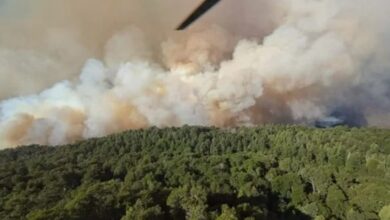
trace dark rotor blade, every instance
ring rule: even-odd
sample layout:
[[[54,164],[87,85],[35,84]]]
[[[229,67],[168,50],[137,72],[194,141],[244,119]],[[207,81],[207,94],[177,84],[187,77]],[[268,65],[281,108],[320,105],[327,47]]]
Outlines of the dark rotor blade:
[[[220,0],[205,0],[183,23],[179,24],[181,25],[175,30],[183,30],[200,17],[211,8],[217,4]]]

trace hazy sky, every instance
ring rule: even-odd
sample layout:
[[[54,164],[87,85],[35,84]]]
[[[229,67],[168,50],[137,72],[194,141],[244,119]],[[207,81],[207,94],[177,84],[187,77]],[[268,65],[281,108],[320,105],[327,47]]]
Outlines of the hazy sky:
[[[12,1],[0,18],[0,101],[0,134],[0,147],[34,143],[45,144],[62,144],[85,138],[100,136],[123,130],[154,126],[180,126],[184,124],[214,126],[257,125],[267,123],[289,123],[308,124],[339,111],[341,116],[364,125],[390,127],[390,63],[390,26],[388,20],[390,5],[389,0],[225,0],[187,30],[182,32],[175,32],[175,28],[201,1],[175,0],[26,0]]]

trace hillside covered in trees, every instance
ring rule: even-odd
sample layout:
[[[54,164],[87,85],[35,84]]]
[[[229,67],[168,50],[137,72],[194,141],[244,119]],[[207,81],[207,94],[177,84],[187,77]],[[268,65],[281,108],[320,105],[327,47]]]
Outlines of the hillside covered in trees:
[[[262,127],[225,129],[194,127],[137,130],[60,147],[30,146],[0,151],[0,219],[33,219],[37,220],[72,219],[93,220],[126,219],[189,219],[193,220],[212,219],[224,220],[245,219],[348,219],[352,220],[367,219],[390,219],[390,130],[340,127],[328,129],[318,129],[305,127],[269,125]]]

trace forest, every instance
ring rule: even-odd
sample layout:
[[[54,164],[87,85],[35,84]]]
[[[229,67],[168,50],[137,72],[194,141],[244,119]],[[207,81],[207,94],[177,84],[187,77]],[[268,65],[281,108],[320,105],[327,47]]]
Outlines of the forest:
[[[62,146],[26,146],[0,151],[0,219],[59,220],[122,220],[187,219],[191,220],[280,219],[313,219],[317,220],[334,219],[362,220],[367,219],[390,220],[390,130],[374,128],[359,128],[339,127],[322,129],[292,125],[267,125],[256,127],[220,128],[209,127],[153,128],[130,131]]]

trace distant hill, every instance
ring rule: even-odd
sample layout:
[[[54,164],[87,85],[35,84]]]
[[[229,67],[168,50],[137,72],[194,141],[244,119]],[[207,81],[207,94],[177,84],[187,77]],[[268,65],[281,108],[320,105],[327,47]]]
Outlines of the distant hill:
[[[97,220],[114,219],[215,219],[222,220],[245,219],[376,219],[389,217],[390,207],[390,130],[367,128],[353,128],[341,127],[322,129],[294,126],[269,125],[264,127],[223,129],[200,127],[194,127],[136,130],[59,147],[29,146],[0,151],[0,219],[67,219]]]

